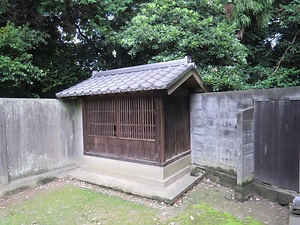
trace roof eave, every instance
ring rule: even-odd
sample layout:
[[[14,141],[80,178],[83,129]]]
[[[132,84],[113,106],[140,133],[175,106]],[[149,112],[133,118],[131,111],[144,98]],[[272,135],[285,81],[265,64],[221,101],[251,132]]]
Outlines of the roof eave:
[[[201,89],[204,91],[202,92],[209,92],[208,88],[204,85],[203,81],[199,73],[195,67],[191,67],[191,68],[185,71],[179,76],[177,77],[179,78],[175,80],[167,86],[167,91],[168,95],[171,95],[173,93],[184,83],[192,76],[193,76],[196,81]]]

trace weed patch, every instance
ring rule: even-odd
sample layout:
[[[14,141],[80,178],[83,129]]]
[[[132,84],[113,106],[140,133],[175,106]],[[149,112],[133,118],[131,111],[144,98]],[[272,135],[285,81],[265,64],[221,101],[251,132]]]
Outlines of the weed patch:
[[[114,197],[90,190],[82,189],[72,185],[71,185],[47,195],[41,195],[31,199],[26,199],[23,203],[0,210],[0,224],[6,225],[13,224],[52,224],[83,224],[87,223],[100,224],[153,224],[153,220],[155,212],[145,206],[129,202],[116,197]]]
[[[49,183],[58,179],[57,177],[46,177],[39,179],[37,182],[38,185],[44,185]]]
[[[200,204],[192,206],[186,211],[170,219],[168,224],[192,225],[194,224],[213,225],[217,225],[215,224],[222,225],[261,225],[264,224],[260,222],[253,219],[253,218],[249,217],[248,216],[246,220],[242,220],[234,216],[227,212],[222,212],[215,210],[211,208],[206,204]]]
[[[159,207],[154,208],[141,203],[132,201],[129,199],[126,200],[117,196],[102,193],[92,189],[82,188],[72,184],[68,184],[53,191],[44,193],[40,192],[32,197],[25,195],[18,195],[18,197],[22,196],[22,199],[18,203],[8,204],[4,207],[0,207],[0,225],[30,224],[57,225],[80,224],[110,224],[114,225],[117,224],[127,225],[132,224],[136,225],[140,224],[147,225],[168,225],[172,224],[177,225],[191,225],[195,224],[212,225],[218,224],[223,225],[259,225],[261,223],[249,217],[244,220],[238,218],[226,212],[222,212],[212,209],[208,204],[191,204],[189,207],[180,209],[175,207],[168,207],[168,212],[161,211]]]
[[[15,189],[10,191],[7,191],[3,194],[6,196],[16,194],[25,190],[29,189],[31,187],[29,186],[23,186],[19,187]]]

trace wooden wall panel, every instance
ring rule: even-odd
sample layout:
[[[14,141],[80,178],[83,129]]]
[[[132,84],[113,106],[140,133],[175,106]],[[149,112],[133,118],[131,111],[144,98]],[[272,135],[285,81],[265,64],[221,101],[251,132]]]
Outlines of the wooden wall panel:
[[[138,160],[145,160],[151,162],[158,162],[155,145],[156,129],[156,113],[154,104],[154,97],[150,96],[146,96],[144,97],[131,97],[109,98],[87,98],[84,102],[84,134],[85,154],[97,155],[121,159]]]
[[[165,111],[165,141],[166,161],[170,160],[175,157],[179,156],[185,153],[190,152],[190,117],[189,96],[174,96],[166,96],[165,101],[165,107],[164,105]]]
[[[256,179],[262,182],[274,185],[279,187],[297,191],[299,190],[299,164],[300,138],[300,101],[286,100],[282,100],[278,101],[258,101],[254,103],[254,112],[255,152],[254,175]]]

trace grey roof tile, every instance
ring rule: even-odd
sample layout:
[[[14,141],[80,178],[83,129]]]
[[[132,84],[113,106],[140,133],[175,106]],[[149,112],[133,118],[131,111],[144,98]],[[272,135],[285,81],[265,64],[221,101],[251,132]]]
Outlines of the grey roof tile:
[[[171,61],[167,62],[150,64],[146,65],[103,71],[93,72],[92,76],[88,79],[71,87],[56,94],[57,97],[71,97],[91,95],[97,95],[113,93],[118,93],[148,90],[154,90],[165,89],[170,86],[174,82],[191,70],[195,68],[195,64],[190,62],[186,58],[184,59]]]
[[[155,87],[156,86],[160,88],[162,88],[166,87],[166,86],[165,82],[159,80],[155,83]]]

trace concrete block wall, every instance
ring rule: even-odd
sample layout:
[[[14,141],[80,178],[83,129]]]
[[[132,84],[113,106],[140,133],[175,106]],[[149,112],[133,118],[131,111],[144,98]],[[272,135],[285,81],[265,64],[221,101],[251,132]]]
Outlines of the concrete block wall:
[[[232,92],[204,93],[195,94],[191,96],[191,139],[192,163],[202,167],[212,167],[228,171],[230,173],[235,173],[237,178],[237,184],[242,186],[253,179],[254,167],[254,122],[251,117],[253,114],[253,101],[283,100],[300,100],[300,87],[292,87],[290,88],[281,88]]]
[[[237,115],[238,122],[237,137],[237,144],[239,151],[237,162],[238,162],[237,167],[237,185],[242,187],[252,181],[254,177],[254,108],[250,107],[239,111]]]
[[[53,99],[0,99],[0,186],[18,179],[32,176],[60,168],[70,165],[79,163],[82,146],[81,103],[78,101],[72,101],[65,103],[61,101]]]
[[[233,92],[228,92],[226,93],[216,93],[196,94],[191,96],[191,135],[192,157],[193,157],[192,162],[197,165],[212,167],[219,167],[225,170],[228,170],[236,172],[237,168],[238,151],[237,132],[238,121],[237,120],[237,114],[240,109],[248,108],[252,106],[252,101],[248,93],[238,95]]]

